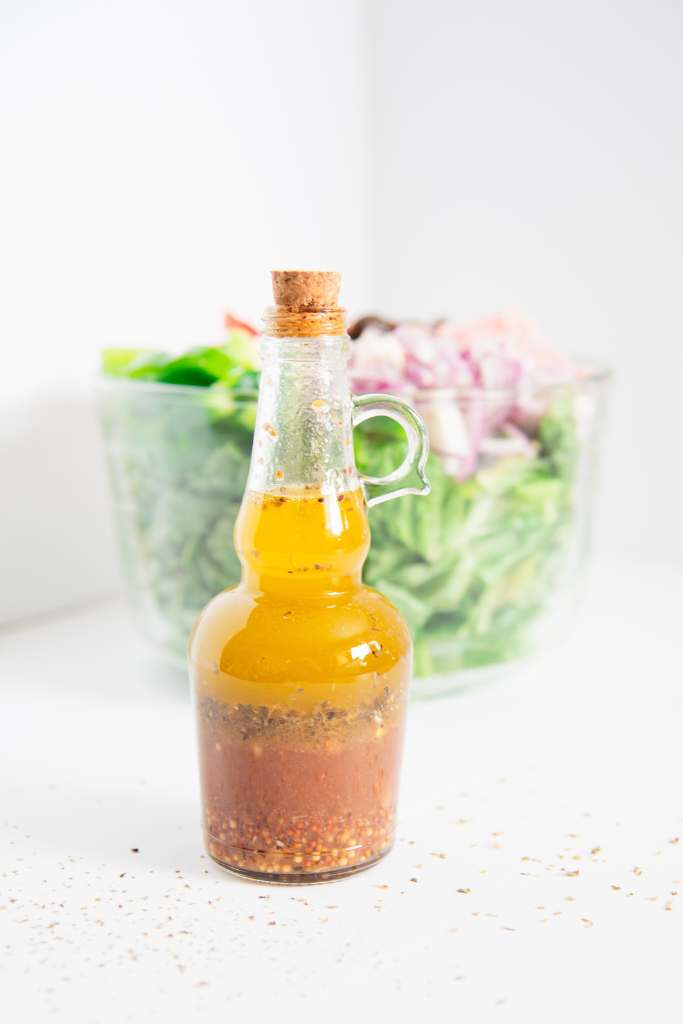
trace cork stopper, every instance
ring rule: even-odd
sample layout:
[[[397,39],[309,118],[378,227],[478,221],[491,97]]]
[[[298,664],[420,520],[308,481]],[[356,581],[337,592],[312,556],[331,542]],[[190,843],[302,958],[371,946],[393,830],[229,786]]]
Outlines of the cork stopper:
[[[327,335],[342,335],[346,333],[345,310],[338,305],[341,277],[340,273],[328,271],[274,270],[272,274],[272,287],[276,305],[264,314],[264,326],[267,334],[279,337],[319,337]]]
[[[314,310],[337,308],[341,281],[341,276],[338,272],[291,270],[273,270],[272,275],[273,294],[276,304],[291,309]]]

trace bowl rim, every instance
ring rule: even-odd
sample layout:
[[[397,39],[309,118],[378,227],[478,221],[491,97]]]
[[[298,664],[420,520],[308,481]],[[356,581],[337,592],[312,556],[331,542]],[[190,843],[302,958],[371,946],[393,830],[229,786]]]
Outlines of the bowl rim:
[[[131,389],[140,392],[147,390],[159,395],[163,393],[179,396],[185,394],[196,396],[221,390],[235,402],[252,402],[258,399],[258,388],[250,391],[238,391],[220,382],[208,386],[186,385],[117,376],[100,371],[96,383],[97,389]],[[519,390],[515,388],[488,388],[472,386],[445,387],[404,389],[399,392],[402,396],[416,402],[424,402],[429,400],[453,398],[501,401],[506,400],[516,402],[519,397]],[[578,368],[577,378],[561,378],[538,385],[532,389],[532,395],[542,395],[558,388],[580,384],[602,384],[612,379],[615,371],[611,365],[594,357],[578,354],[571,357]]]
[[[560,388],[585,384],[601,384],[610,381],[614,375],[614,368],[602,360],[582,355],[572,355],[572,360],[578,369],[577,377],[573,378],[561,378],[536,385],[531,390],[531,394],[540,396]],[[505,400],[516,402],[520,396],[520,390],[514,387],[506,388],[488,388],[473,386],[456,386],[452,387],[415,389],[411,394],[416,401],[423,401],[448,398],[481,399],[500,401]]]

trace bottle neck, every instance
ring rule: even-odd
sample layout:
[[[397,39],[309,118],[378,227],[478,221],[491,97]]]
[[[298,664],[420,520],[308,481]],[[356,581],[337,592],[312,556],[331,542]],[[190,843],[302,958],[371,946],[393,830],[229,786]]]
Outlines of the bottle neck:
[[[350,340],[345,336],[262,338],[262,364],[261,385],[248,486],[235,527],[235,546],[243,568],[243,583],[252,591],[272,594],[291,601],[342,594],[359,586],[370,538],[363,490],[355,467],[352,436],[352,407],[347,368]]]
[[[352,428],[352,406],[348,374],[349,340],[347,334],[317,337],[263,337],[261,343],[262,373],[248,487],[251,492],[269,493],[300,489],[317,489],[323,494],[344,492],[356,489],[359,485],[353,455]]]

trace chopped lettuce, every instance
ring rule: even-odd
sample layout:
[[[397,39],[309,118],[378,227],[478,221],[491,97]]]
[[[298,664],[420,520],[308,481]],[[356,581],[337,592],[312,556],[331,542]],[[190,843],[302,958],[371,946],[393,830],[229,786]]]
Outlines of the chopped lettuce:
[[[529,629],[539,615],[559,576],[573,519],[573,485],[577,451],[570,402],[558,401],[543,417],[539,430],[539,447],[534,456],[514,455],[501,457],[462,483],[445,473],[439,456],[431,454],[426,471],[433,489],[427,499],[408,496],[393,504],[380,504],[371,510],[372,544],[364,575],[365,581],[388,596],[402,612],[414,636],[418,676],[492,663],[523,654],[528,647]],[[357,462],[368,471],[399,463],[402,456],[400,441],[369,426],[356,432]]]
[[[571,545],[576,467],[578,451],[572,388],[567,387],[548,403],[523,451],[512,446],[493,456],[481,457],[474,471],[463,480],[451,473],[443,457],[431,453],[427,469],[432,488],[430,497],[407,497],[371,508],[372,547],[365,566],[364,581],[384,593],[402,611],[415,640],[415,675],[425,676],[504,661],[527,652],[535,626],[554,594]],[[144,350],[110,349],[103,353],[102,368],[111,385],[102,389],[100,406],[130,596],[156,639],[179,656],[184,654],[187,635],[200,609],[217,592],[239,580],[239,565],[232,546],[232,531],[249,468],[259,370],[255,343],[248,331],[234,329],[225,345],[199,347],[178,357]],[[361,470],[383,476],[402,461],[406,439],[393,421],[372,418],[355,431],[356,459]],[[156,389],[116,386],[116,378],[193,387]]]

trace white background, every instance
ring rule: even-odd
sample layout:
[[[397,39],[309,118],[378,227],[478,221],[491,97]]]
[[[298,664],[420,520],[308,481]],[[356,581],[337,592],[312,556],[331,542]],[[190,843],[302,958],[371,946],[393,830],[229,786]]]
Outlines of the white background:
[[[606,458],[600,546],[611,554],[665,559],[682,555],[680,445],[682,189],[683,8],[674,2],[566,3],[424,0],[250,2],[6,2],[0,11],[1,160],[0,445],[3,478],[0,619],[8,620],[111,592],[118,584],[90,391],[100,346],[113,343],[181,344],[219,337],[226,307],[255,317],[268,299],[268,269],[274,265],[336,266],[344,271],[346,303],[354,314],[373,307],[392,315],[467,315],[511,308],[533,313],[560,346],[605,357],[618,370]]]
[[[385,310],[427,315],[472,314],[505,307],[534,314],[550,337],[567,350],[599,356],[617,370],[604,467],[604,493],[597,541],[604,553],[662,559],[683,558],[683,474],[679,470],[683,440],[680,411],[683,370],[683,58],[683,4],[670,0],[576,0],[569,2],[482,0],[386,0],[379,4],[376,32],[376,189],[373,210],[376,273],[374,297]]]
[[[116,586],[115,561],[91,393],[100,348],[108,344],[179,346],[220,338],[226,308],[257,317],[269,298],[269,268],[286,265],[343,267],[346,299],[356,309],[370,303],[368,232],[371,181],[368,102],[371,61],[367,13],[361,2],[174,2],[141,0],[41,3],[6,0],[0,7],[0,64],[3,156],[0,165],[1,283],[0,455],[9,501],[2,501],[0,621],[107,593]]]

